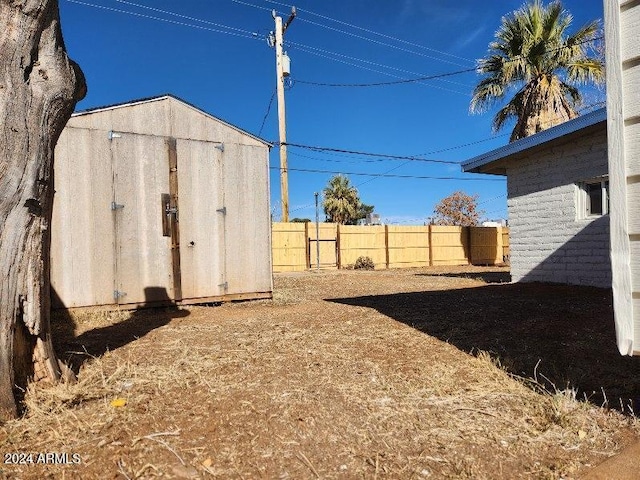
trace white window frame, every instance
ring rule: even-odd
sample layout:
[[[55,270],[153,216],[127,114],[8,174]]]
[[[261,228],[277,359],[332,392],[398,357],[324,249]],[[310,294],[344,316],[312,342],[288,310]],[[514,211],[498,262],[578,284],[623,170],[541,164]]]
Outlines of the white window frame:
[[[605,176],[577,183],[577,194],[576,211],[578,220],[593,219],[610,214],[609,213],[609,181],[608,176]],[[595,185],[599,185],[601,194],[601,209],[602,213],[591,213],[590,208],[591,204],[591,200],[589,196],[589,186],[593,186]]]

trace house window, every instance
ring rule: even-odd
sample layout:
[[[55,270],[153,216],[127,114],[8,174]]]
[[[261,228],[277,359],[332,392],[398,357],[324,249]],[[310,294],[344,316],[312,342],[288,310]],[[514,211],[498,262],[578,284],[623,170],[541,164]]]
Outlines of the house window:
[[[577,209],[578,217],[583,219],[593,217],[605,215],[609,214],[609,181],[605,178],[594,180],[578,183],[578,196]]]

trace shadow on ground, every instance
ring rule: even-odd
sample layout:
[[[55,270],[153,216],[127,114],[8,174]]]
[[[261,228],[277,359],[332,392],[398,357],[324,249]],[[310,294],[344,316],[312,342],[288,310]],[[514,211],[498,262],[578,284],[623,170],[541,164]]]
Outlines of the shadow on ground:
[[[506,271],[484,271],[480,272],[469,272],[455,273],[451,272],[443,273],[437,273],[429,274],[423,273],[415,274],[418,276],[437,276],[455,278],[464,278],[478,280],[491,284],[498,283],[509,283],[511,280],[510,272]]]
[[[622,357],[616,348],[611,291],[595,288],[540,284],[505,284],[455,290],[422,292],[335,299],[329,301],[348,305],[370,307],[387,316],[453,345],[466,352],[488,351],[511,374],[533,379],[536,371],[538,381],[551,391],[564,389],[568,386],[577,390],[580,399],[584,397],[598,406],[605,404],[613,408],[627,410],[640,407],[640,357]]]
[[[189,312],[178,308],[169,298],[164,287],[149,287],[144,290],[147,301],[144,305],[126,312],[127,317],[123,320],[112,323],[108,322],[108,311],[96,309],[93,313],[86,312],[87,319],[93,315],[106,320],[107,325],[88,330],[76,336],[78,325],[69,311],[65,309],[57,310],[52,313],[52,329],[54,346],[60,359],[68,365],[77,374],[84,363],[92,358],[101,356],[105,353],[119,348],[146,335],[152,331],[169,323],[173,319],[188,316]],[[53,291],[52,296],[57,295]]]

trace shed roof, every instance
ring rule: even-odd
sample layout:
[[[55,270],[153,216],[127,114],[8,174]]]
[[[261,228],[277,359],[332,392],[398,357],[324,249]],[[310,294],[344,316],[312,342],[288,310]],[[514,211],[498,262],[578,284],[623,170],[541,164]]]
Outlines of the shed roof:
[[[262,143],[271,148],[273,144],[247,131],[211,114],[192,104],[172,94],[166,94],[162,95],[133,100],[125,102],[92,108],[75,112],[73,113],[72,117],[77,117],[124,107],[129,107],[137,105],[170,99],[177,101],[194,110],[229,127]]]
[[[606,121],[606,108],[602,108],[543,131],[474,157],[462,163],[462,167],[464,172],[506,175],[503,163],[509,159],[538,147],[546,146],[560,139],[564,139],[573,134],[582,133],[584,130],[602,123],[604,125]]]

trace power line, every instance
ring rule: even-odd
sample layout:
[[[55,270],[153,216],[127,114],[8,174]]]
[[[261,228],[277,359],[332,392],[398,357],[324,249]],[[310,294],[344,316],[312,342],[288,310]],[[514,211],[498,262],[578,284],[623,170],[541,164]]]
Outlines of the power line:
[[[254,33],[240,28],[232,27],[217,23],[173,12],[145,5],[139,4],[125,0],[115,0],[116,2],[127,5],[156,12],[181,18],[210,25],[227,29],[234,31],[241,32],[247,34],[255,35]]]
[[[267,109],[260,128],[258,134],[258,136],[260,136],[264,127],[269,114],[276,94],[276,93],[275,89],[271,96]]]
[[[351,150],[328,147],[313,146],[301,144],[287,142],[286,146],[296,147],[321,152],[325,151],[343,153],[377,157],[398,160],[405,160],[423,162],[446,164],[456,165],[460,165],[460,162],[452,161],[420,158],[413,156],[405,156],[388,154],[384,154]]]
[[[462,148],[466,146],[473,145],[481,143],[486,140],[479,140],[474,142],[441,150],[444,151],[453,150],[458,148]],[[406,161],[384,172],[385,174],[396,170],[412,162],[410,161]],[[605,102],[598,102],[598,103],[587,106],[578,111],[582,111],[607,103]],[[358,188],[365,184],[369,183],[376,180],[378,178],[372,178],[355,186]],[[490,137],[485,141],[491,140],[498,137]],[[432,152],[423,155],[433,154],[438,152]],[[504,134],[499,136],[505,136],[509,134]],[[550,123],[550,121],[546,123]]]
[[[353,161],[340,159],[332,159],[315,157],[299,154],[300,153],[291,152],[290,154],[296,157],[317,161],[325,162],[338,163],[358,164],[369,163],[377,163],[393,161],[389,159],[380,159],[364,160],[362,159],[357,161]],[[354,156],[353,158],[358,158]]]
[[[477,203],[477,206],[482,205],[489,202],[502,198],[507,196],[507,194],[505,193],[495,197],[485,200],[481,202]]]
[[[383,86],[417,82],[442,78],[476,71],[476,68],[469,69],[434,75],[402,80],[387,82],[365,83],[353,83],[349,84],[345,83],[324,83],[293,79],[295,83],[307,84],[317,86],[340,87],[368,87]]]
[[[307,50],[303,47],[297,46],[297,48],[304,52],[317,56],[358,68],[366,70],[393,78],[404,79],[403,77],[379,70],[375,69],[337,58],[322,54],[312,50]],[[423,86],[435,88],[446,91],[470,97],[470,94],[450,89],[437,85],[432,84],[428,84],[421,82],[417,82],[418,84]]]
[[[427,176],[399,175],[394,175],[371,173],[354,172],[334,171],[324,170],[306,169],[288,168],[289,171],[303,172],[308,173],[337,174],[359,176],[379,177],[388,178],[420,179],[437,180],[475,181],[489,181],[493,182],[506,180],[503,178],[482,178],[472,177],[468,178],[460,177],[449,177]],[[280,167],[268,167],[272,170],[280,170]]]
[[[298,11],[305,12],[312,15],[343,25],[395,41],[406,45],[441,54],[442,55],[473,63],[476,61],[470,59],[432,48],[428,47],[385,34],[349,23],[307,10],[298,9]],[[282,6],[286,6],[286,4],[272,0],[265,0],[271,3]],[[337,30],[343,33],[348,34],[348,32]],[[310,22],[310,20],[302,19],[300,20]],[[393,45],[384,44],[395,48]],[[411,52],[412,53],[418,53],[416,52]]]
[[[339,87],[367,87],[384,86],[420,82],[426,80],[438,79],[472,72],[480,72],[478,67],[429,76],[410,79],[403,79],[398,81],[384,82],[358,83],[326,83],[301,80],[295,80],[296,83],[308,84],[316,86]],[[371,64],[405,73],[418,74],[410,71],[372,62],[367,61],[357,58],[301,44],[292,44],[293,46],[302,47],[336,55],[342,57]],[[596,38],[584,40],[571,46],[576,46],[601,40],[604,37],[594,37]],[[563,46],[544,51],[543,54],[553,53],[571,47]],[[504,63],[509,63],[518,61],[522,59],[524,55],[520,55],[510,59],[504,59]],[[382,72],[367,68],[365,69],[389,76],[396,76]],[[467,87],[467,85],[458,82],[447,81],[445,82]],[[355,66],[360,66],[345,62],[340,62]],[[340,61],[330,57],[326,56],[325,57],[333,60]],[[437,88],[442,88],[434,85],[428,85]],[[457,93],[463,93],[458,91],[448,90]],[[305,53],[314,53],[308,51]]]
[[[287,42],[287,45],[295,48],[299,48],[307,53],[319,52],[354,61],[402,73],[414,75],[420,75],[419,73],[371,61],[332,51],[295,42]],[[441,80],[441,81],[465,87],[469,87],[469,85],[459,83],[448,80]],[[371,70],[389,76],[406,80],[405,78],[374,70]],[[475,71],[477,69],[470,69],[454,74],[466,73]],[[336,59],[324,56],[327,58],[338,61],[340,61]],[[441,77],[449,76],[442,73]],[[428,86],[433,86],[435,85],[428,84]],[[459,92],[455,91],[455,93],[463,93]],[[346,62],[340,62],[344,63],[350,64]],[[358,66],[351,64],[349,65]]]
[[[229,30],[221,30],[217,28],[213,28],[204,26],[196,25],[179,21],[144,14],[106,6],[94,4],[78,0],[64,0],[67,2],[100,9],[125,14],[141,18],[149,19],[197,29],[207,31],[215,32],[243,38],[247,38],[255,40],[259,38],[252,32],[218,24],[221,28],[225,28]]]
[[[304,22],[347,35],[356,38],[360,39],[379,45],[384,46],[408,53],[414,54],[425,58],[457,66],[464,66],[464,64],[443,59],[422,53],[413,51],[409,49],[372,39],[356,34],[338,29],[337,28],[321,24],[307,19],[301,18],[300,20]]]

